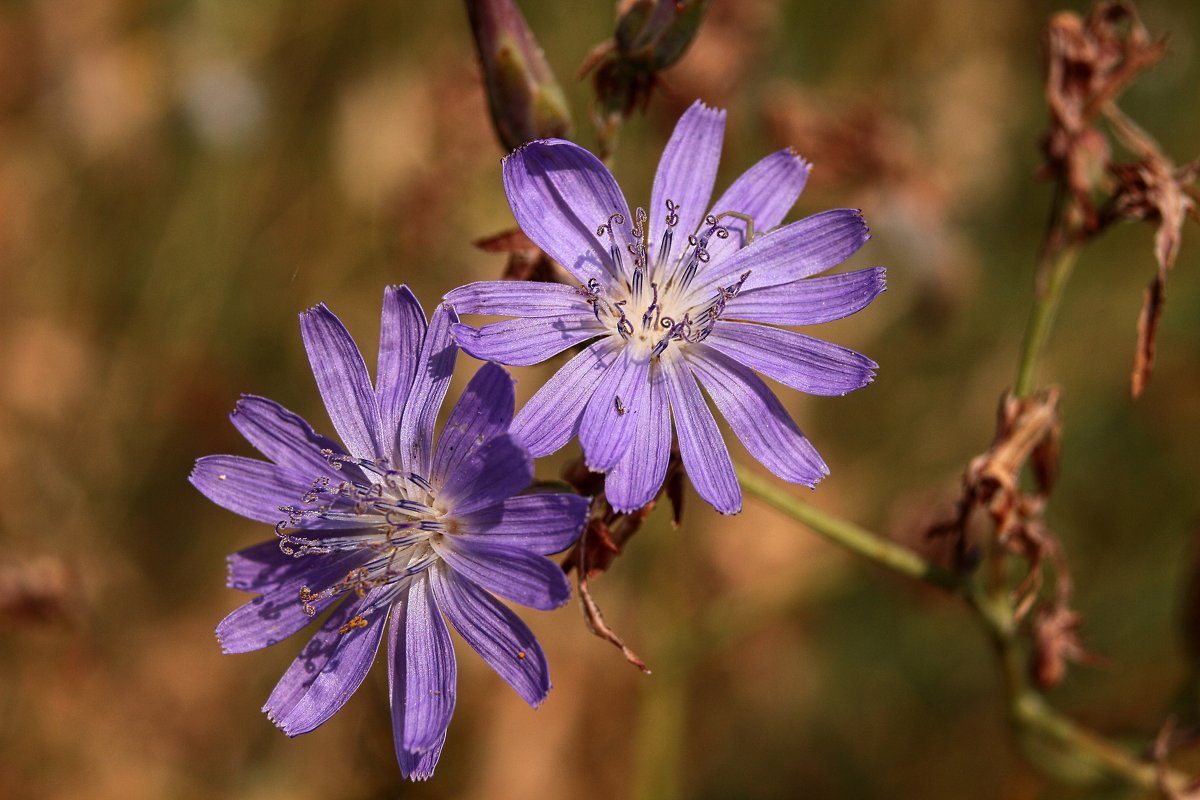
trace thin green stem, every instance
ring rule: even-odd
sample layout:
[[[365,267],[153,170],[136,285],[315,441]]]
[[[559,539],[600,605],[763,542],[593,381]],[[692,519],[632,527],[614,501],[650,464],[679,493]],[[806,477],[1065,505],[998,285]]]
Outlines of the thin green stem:
[[[1080,245],[1073,240],[1061,246],[1048,249],[1045,256],[1040,261],[1037,276],[1038,283],[1033,307],[1026,327],[1014,391],[1018,398],[1028,397],[1034,389],[1036,364],[1051,329],[1061,296],[1080,252]]]
[[[816,508],[792,496],[739,464],[737,471],[744,492],[755,496],[795,520],[807,526],[823,537],[886,568],[948,590],[957,590],[962,582],[956,573],[929,562],[908,548],[882,538],[859,526]]]

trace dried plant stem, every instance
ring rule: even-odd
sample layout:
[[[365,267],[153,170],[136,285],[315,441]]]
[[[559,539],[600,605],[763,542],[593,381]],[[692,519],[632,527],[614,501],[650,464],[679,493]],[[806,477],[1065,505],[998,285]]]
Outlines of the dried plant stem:
[[[1013,393],[1020,399],[1026,398],[1034,391],[1036,364],[1049,333],[1062,295],[1080,251],[1080,243],[1072,239],[1057,246],[1048,245],[1038,267],[1036,295],[1026,329]]]
[[[1155,789],[1161,785],[1158,765],[1139,758],[1099,734],[1078,725],[1049,706],[1029,685],[1026,656],[1020,644],[1009,591],[1004,581],[992,580],[986,590],[974,580],[928,562],[917,554],[859,526],[812,507],[739,465],[738,472],[743,490],[834,543],[895,572],[963,595],[995,646],[1004,680],[1010,718],[1022,741],[1044,750],[1048,749],[1093,776],[1111,778],[1142,789]],[[1164,783],[1174,788],[1185,786],[1187,778],[1176,771],[1167,771]]]
[[[852,523],[820,510],[798,499],[749,470],[739,465],[737,469],[739,479],[744,490],[792,518],[809,527],[820,535],[853,552],[894,571],[948,590],[955,590],[962,584],[959,575],[929,562],[908,548],[882,538]]]

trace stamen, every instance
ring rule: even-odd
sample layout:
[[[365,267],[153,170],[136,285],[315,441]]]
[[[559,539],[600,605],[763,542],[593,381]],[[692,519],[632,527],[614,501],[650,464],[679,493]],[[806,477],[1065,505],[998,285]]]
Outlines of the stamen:
[[[652,282],[651,286],[653,295],[652,300],[642,318],[642,330],[649,330],[653,325],[653,320],[657,313],[658,305],[658,285]]]
[[[623,225],[625,221],[624,215],[619,212],[610,215],[607,222],[600,225],[597,229],[597,236],[603,236],[607,234],[609,241],[609,246],[610,256],[619,274],[623,269],[623,263],[620,249],[616,242],[615,231],[614,225]]]
[[[623,306],[629,301],[623,300],[612,304],[620,314],[616,329],[626,341],[634,332],[634,328],[627,318]]]

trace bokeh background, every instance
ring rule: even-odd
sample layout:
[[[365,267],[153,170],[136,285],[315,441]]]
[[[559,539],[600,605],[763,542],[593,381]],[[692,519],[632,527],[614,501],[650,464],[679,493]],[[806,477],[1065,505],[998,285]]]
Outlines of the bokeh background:
[[[358,0],[330,3],[119,0],[14,0],[0,5],[0,435],[0,600],[0,796],[15,798],[770,798],[1053,798],[1101,795],[1048,783],[1010,739],[990,647],[960,604],[861,563],[750,499],[740,516],[722,519],[692,497],[679,531],[661,508],[594,590],[609,620],[655,669],[645,678],[586,630],[576,607],[527,616],[550,656],[555,689],[540,711],[530,710],[462,646],[459,700],[444,758],[431,784],[404,785],[393,760],[382,669],[326,727],[289,741],[257,710],[303,640],[249,655],[221,656],[211,629],[245,597],[224,588],[224,555],[271,533],[206,502],[185,480],[196,456],[249,450],[225,419],[240,392],[269,395],[329,430],[299,341],[296,313],[324,300],[346,321],[373,364],[383,286],[407,281],[430,309],[454,285],[500,275],[504,258],[474,249],[471,241],[512,226],[463,8],[457,2]],[[849,398],[784,397],[834,473],[806,500],[920,548],[923,528],[948,512],[964,464],[990,443],[996,402],[1014,374],[1050,188],[1035,179],[1042,126],[1039,33],[1057,3],[974,0],[830,3],[715,0],[700,36],[652,104],[624,128],[613,168],[634,204],[648,198],[655,162],[678,113],[696,97],[730,109],[720,186],[769,150],[789,144],[818,163],[794,217],[833,206],[862,206],[875,237],[847,266],[888,265],[890,290],[863,313],[818,332],[880,362],[879,381]],[[1048,511],[1073,566],[1086,641],[1104,660],[1074,671],[1050,699],[1077,718],[1137,747],[1153,734],[1191,688],[1186,602],[1200,520],[1200,229],[1189,222],[1162,323],[1156,376],[1140,401],[1128,397],[1136,315],[1154,266],[1149,225],[1120,227],[1084,252],[1039,374],[1064,388],[1063,477]],[[1171,54],[1121,101],[1180,163],[1200,152],[1200,5],[1148,0],[1140,5],[1150,30],[1170,34]],[[585,53],[612,32],[612,4],[524,0],[523,7],[573,105],[580,143],[593,146],[588,84],[573,77]],[[549,372],[518,369],[521,401]],[[574,446],[538,465],[548,479],[576,454]],[[463,356],[455,381],[460,388],[477,365]]]

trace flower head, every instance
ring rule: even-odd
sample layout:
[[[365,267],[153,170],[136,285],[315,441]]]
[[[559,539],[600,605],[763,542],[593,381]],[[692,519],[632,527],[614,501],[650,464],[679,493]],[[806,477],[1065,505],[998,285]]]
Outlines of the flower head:
[[[377,380],[373,388],[358,347],[340,321],[323,304],[301,315],[301,331],[320,392],[344,447],[316,433],[304,420],[268,399],[244,396],[231,416],[234,425],[270,462],[230,455],[199,458],[189,480],[215,503],[254,520],[275,524],[277,537],[229,556],[229,586],[260,595],[225,617],[216,630],[225,653],[246,652],[276,643],[330,612],[267,700],[264,711],[289,736],[310,732],[330,718],[362,683],[387,630],[390,697],[397,758],[405,777],[428,779],[437,763],[455,703],[456,661],[442,613],[469,644],[530,704],[537,707],[551,688],[545,657],[529,628],[490,592],[524,605],[546,610],[564,604],[571,592],[562,570],[543,556],[566,549],[578,535],[587,512],[587,499],[567,494],[519,494],[533,478],[530,455],[507,433],[514,411],[513,383],[504,368],[488,363],[471,380],[434,447],[434,426],[457,356],[448,331],[457,318],[452,310],[439,306],[430,322],[407,287],[391,287],[385,293]]]
[[[870,236],[858,210],[829,210],[777,228],[800,194],[810,167],[790,149],[770,154],[743,174],[710,206],[724,130],[724,113],[697,102],[681,118],[659,163],[649,209],[631,212],[611,173],[589,152],[565,140],[541,140],[515,151],[504,162],[504,184],[520,228],[579,282],[576,286],[507,282],[477,282],[452,291],[445,298],[459,312],[520,317],[475,328],[461,323],[451,328],[458,345],[475,357],[512,365],[536,364],[577,344],[592,342],[563,366],[519,412],[511,428],[535,458],[557,450],[578,434],[588,467],[606,475],[606,496],[617,510],[631,510],[649,503],[662,484],[672,446],[672,419],[684,465],[699,494],[723,514],[740,511],[741,494],[730,456],[700,388],[701,384],[749,452],[775,474],[797,484],[814,485],[829,472],[824,462],[756,371],[795,389],[818,395],[842,395],[872,381],[877,364],[859,353],[775,325],[809,325],[842,318],[864,308],[885,288],[882,267],[814,278],[852,255]]]

